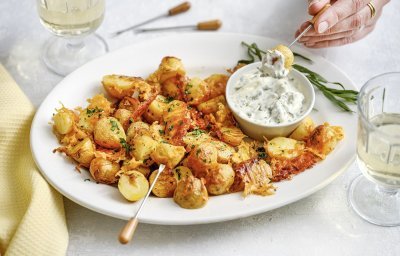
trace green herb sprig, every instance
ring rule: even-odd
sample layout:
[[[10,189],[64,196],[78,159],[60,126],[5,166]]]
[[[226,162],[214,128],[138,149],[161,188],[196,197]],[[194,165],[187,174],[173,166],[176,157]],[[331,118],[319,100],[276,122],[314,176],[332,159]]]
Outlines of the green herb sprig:
[[[347,90],[341,83],[337,82],[330,82],[323,77],[319,74],[314,72],[307,68],[298,64],[293,64],[293,68],[304,74],[309,81],[314,85],[314,87],[321,91],[324,96],[329,100],[336,106],[347,112],[353,112],[350,108],[348,104],[356,104],[357,100],[358,92],[353,90]],[[243,59],[238,61],[238,63],[247,64],[253,63],[257,60],[262,60],[262,55],[266,53],[259,48],[256,43],[249,44],[244,42],[241,44],[247,48],[248,60]],[[311,63],[312,63],[312,60],[298,53],[294,53],[294,56],[299,57]],[[339,86],[336,89],[329,86],[330,84]]]

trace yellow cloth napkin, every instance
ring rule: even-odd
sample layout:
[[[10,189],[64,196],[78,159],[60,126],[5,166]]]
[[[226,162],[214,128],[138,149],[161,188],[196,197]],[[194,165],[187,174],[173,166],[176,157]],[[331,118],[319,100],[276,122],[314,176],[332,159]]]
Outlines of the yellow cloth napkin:
[[[65,255],[68,242],[68,235],[65,218],[62,196],[53,189],[44,179],[39,172],[32,158],[29,143],[30,126],[34,113],[34,108],[15,82],[0,63],[0,255],[41,255]]]

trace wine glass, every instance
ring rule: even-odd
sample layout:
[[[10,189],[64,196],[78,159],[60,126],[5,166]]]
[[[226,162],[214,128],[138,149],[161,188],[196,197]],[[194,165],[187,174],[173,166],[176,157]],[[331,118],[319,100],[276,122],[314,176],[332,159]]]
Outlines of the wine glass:
[[[358,101],[358,118],[357,163],[363,174],[354,179],[349,189],[349,201],[355,211],[364,219],[374,224],[382,226],[396,226],[400,225],[400,115],[400,72],[393,72],[380,75],[369,80],[362,88],[359,94]]]
[[[48,68],[59,75],[66,75],[88,61],[107,52],[108,47],[104,39],[97,35],[90,35],[99,27],[103,20],[105,5],[105,0],[37,0],[37,5],[41,23],[46,28],[57,36],[48,40],[44,47],[43,59]]]

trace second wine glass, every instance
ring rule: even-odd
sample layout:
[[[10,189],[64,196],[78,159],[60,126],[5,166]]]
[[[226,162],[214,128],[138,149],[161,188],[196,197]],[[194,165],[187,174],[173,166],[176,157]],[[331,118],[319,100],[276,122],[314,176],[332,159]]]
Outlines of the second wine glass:
[[[104,39],[97,35],[91,35],[100,25],[104,19],[105,0],[37,0],[37,5],[41,23],[51,32],[57,36],[52,38],[47,41],[44,47],[43,59],[48,68],[59,75],[66,75],[77,68],[90,60],[107,52],[108,47]]]

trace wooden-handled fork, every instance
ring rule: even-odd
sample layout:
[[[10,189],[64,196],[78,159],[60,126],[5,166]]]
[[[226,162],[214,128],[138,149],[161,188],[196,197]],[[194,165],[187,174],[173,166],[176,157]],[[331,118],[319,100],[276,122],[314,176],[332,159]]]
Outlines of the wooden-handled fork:
[[[138,217],[143,207],[155,185],[158,178],[161,173],[165,168],[165,165],[161,164],[160,164],[157,175],[156,176],[149,189],[146,195],[143,199],[139,207],[134,216],[130,219],[129,220],[125,226],[124,226],[119,235],[119,240],[121,244],[127,244],[132,238],[138,224]]]

